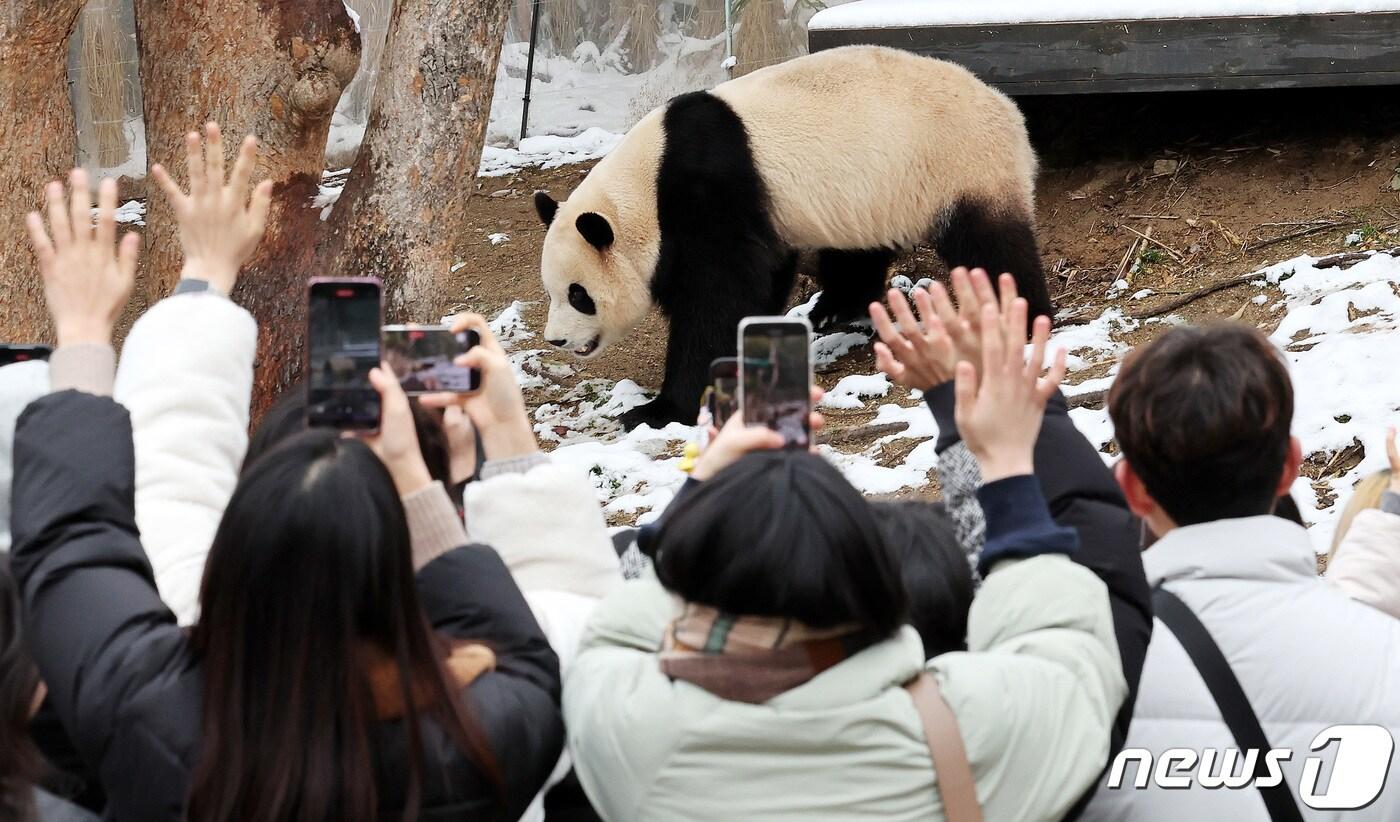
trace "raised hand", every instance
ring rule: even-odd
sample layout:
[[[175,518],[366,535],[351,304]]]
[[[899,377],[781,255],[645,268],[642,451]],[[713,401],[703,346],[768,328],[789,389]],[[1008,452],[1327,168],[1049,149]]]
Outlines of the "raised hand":
[[[538,452],[538,447],[521,391],[508,358],[483,317],[476,314],[462,314],[457,317],[452,326],[454,334],[471,328],[479,335],[479,344],[455,360],[456,365],[479,369],[481,376],[481,388],[477,393],[464,395],[438,394],[423,397],[419,400],[424,406],[444,408],[457,405],[466,413],[475,429],[481,446],[490,460],[503,459]]]
[[[742,412],[735,412],[720,430],[710,429],[710,442],[697,460],[689,476],[700,481],[708,480],[747,454],[756,451],[781,449],[785,444],[784,436],[767,426],[747,426],[742,419]],[[821,413],[812,410],[808,423],[813,434],[811,449],[815,454],[817,448],[815,434],[825,426],[825,420]],[[813,408],[818,407],[825,393],[819,386],[811,386],[810,401]]]
[[[1047,400],[1053,395],[1065,373],[1065,351],[1060,348],[1046,377],[1040,377],[1050,333],[1050,318],[1036,317],[1029,360],[1025,357],[1027,302],[1016,297],[1004,313],[995,301],[982,303],[981,334],[982,365],[980,369],[964,360],[956,368],[956,419],[959,432],[981,467],[984,483],[1012,476],[1033,473],[1033,448],[1040,429]]]
[[[870,314],[880,339],[875,345],[877,366],[897,383],[910,388],[926,390],[953,379],[955,366],[960,361],[981,363],[981,338],[982,306],[989,304],[997,306],[1003,319],[1017,295],[1014,279],[1009,273],[1000,277],[1000,298],[985,270],[959,267],[949,273],[957,300],[956,310],[945,286],[936,281],[928,291],[916,290],[913,295],[922,324],[915,318],[904,295],[896,289],[889,290],[890,313],[879,303],[871,303]],[[891,323],[891,311],[899,327]]]
[[[369,376],[370,383],[381,396],[381,422],[378,432],[363,439],[386,466],[400,495],[407,496],[431,484],[432,479],[422,456],[409,401],[392,369],[386,363],[371,370]]]
[[[896,289],[890,289],[887,296],[891,307],[890,313],[879,303],[872,303],[868,309],[879,338],[874,347],[878,368],[898,384],[918,390],[927,390],[953,379],[958,353],[943,321],[934,308],[932,295],[922,289],[915,289],[913,298],[924,321],[922,328],[914,316],[904,294]],[[934,288],[946,303],[947,295],[941,284],[935,283]],[[891,321],[891,311],[898,326]]]
[[[231,292],[241,268],[253,255],[265,231],[272,196],[272,183],[266,180],[254,188],[250,199],[248,190],[256,159],[258,140],[250,135],[243,141],[231,175],[226,182],[223,139],[218,124],[210,122],[205,127],[205,138],[202,147],[199,134],[191,131],[185,138],[190,193],[183,192],[162,165],[154,165],[150,170],[172,206],[179,228],[179,236],[185,259],[181,277],[203,279],[226,295]]]
[[[58,346],[92,343],[109,346],[114,326],[133,289],[140,244],[139,235],[127,233],[116,243],[117,183],[111,179],[104,180],[99,187],[99,210],[95,228],[91,217],[92,200],[87,172],[77,168],[70,175],[71,196],[65,204],[63,183],[54,181],[46,188],[48,231],[39,212],[29,213],[26,224],[43,279],[46,302],[54,322]]]

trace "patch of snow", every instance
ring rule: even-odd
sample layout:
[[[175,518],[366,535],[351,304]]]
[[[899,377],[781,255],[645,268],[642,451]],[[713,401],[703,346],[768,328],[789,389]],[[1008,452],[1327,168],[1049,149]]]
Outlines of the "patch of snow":
[[[534,334],[527,329],[523,315],[525,303],[516,299],[488,324],[493,335],[506,347],[506,343],[513,344],[523,340],[533,338]]]
[[[843,378],[826,394],[821,403],[821,407],[840,409],[854,409],[864,407],[863,399],[870,397],[882,397],[887,395],[891,387],[888,377],[882,372],[869,375],[849,375]]]
[[[130,200],[120,204],[114,213],[116,224],[122,225],[145,226],[144,218],[147,209],[145,201],[137,200]],[[94,208],[94,217],[97,212]]]
[[[1143,299],[1155,293],[1151,288],[1140,290],[1131,295],[1131,299],[1135,301]]]
[[[508,234],[504,233],[491,233],[487,238],[491,245],[496,246],[509,242],[510,238]]]
[[[872,335],[855,332],[839,332],[818,337],[814,341],[811,355],[814,368],[819,369],[832,364],[841,357],[853,350],[869,343]]]
[[[914,289],[914,283],[907,275],[897,275],[890,280],[889,284],[890,288],[899,290],[907,295]]]
[[[502,176],[526,167],[538,166],[546,169],[568,164],[582,162],[603,157],[620,143],[624,135],[594,127],[572,137],[550,136],[528,137],[520,142],[517,148],[486,146],[483,150],[479,176]]]

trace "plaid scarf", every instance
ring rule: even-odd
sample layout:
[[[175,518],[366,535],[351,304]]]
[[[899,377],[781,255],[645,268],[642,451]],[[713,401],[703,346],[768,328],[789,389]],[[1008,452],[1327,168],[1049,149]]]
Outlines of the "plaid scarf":
[[[818,630],[792,619],[729,615],[706,606],[686,602],[681,615],[668,626],[660,658],[661,669],[670,679],[685,681],[725,700],[759,704],[805,683],[844,660],[879,641],[878,637],[851,624]]]

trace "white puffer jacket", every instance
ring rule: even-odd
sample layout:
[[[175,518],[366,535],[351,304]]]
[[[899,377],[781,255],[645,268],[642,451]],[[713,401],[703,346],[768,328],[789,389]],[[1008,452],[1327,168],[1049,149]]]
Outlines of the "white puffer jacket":
[[[1351,598],[1376,608],[1400,620],[1400,516],[1377,509],[1368,509],[1358,513],[1328,566],[1326,578]]]
[[[135,322],[124,343],[112,396],[130,411],[136,460],[136,519],[161,597],[183,625],[193,624],[198,614],[198,596],[205,563],[217,527],[236,484],[247,444],[257,326],[249,312],[216,293],[204,292],[172,296],[157,303]]]
[[[1305,529],[1279,518],[1263,516],[1220,521],[1175,529],[1143,555],[1148,578],[1180,597],[1204,624],[1231,665],[1273,748],[1294,751],[1282,767],[1295,800],[1303,786],[1304,762],[1311,756],[1325,761],[1320,773],[1328,775],[1339,754],[1337,742],[1315,753],[1309,747],[1320,731],[1337,724],[1374,724],[1386,727],[1393,738],[1400,738],[1400,621],[1347,597],[1338,588],[1316,576],[1314,551]],[[1233,750],[1237,747],[1202,679],[1172,632],[1156,620],[1126,747],[1150,750],[1154,763],[1170,748]],[[1151,779],[1144,790],[1131,787],[1138,768],[1129,764],[1121,789],[1102,785],[1082,819],[1133,822],[1225,821],[1269,822],[1258,789],[1201,789],[1197,771],[1192,768],[1190,789],[1162,789]],[[1391,777],[1377,800],[1361,811],[1313,810],[1299,800],[1304,819],[1355,822],[1400,819],[1400,779]],[[1313,793],[1323,793],[1329,784],[1324,775]]]
[[[506,461],[487,462],[479,480],[468,485],[464,497],[467,534],[470,541],[490,545],[501,555],[559,659],[561,675],[566,677],[576,659],[584,630],[599,602],[623,584],[618,556],[612,544],[596,493],[586,474],[575,468],[551,462],[543,454]],[[573,764],[566,747],[546,786],[546,791],[566,776]],[[523,814],[521,822],[544,821],[543,791]]]

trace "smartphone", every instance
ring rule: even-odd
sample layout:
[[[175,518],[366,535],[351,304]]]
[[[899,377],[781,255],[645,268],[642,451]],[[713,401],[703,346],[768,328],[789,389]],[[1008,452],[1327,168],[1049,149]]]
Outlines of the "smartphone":
[[[413,396],[444,392],[461,394],[475,392],[480,388],[480,372],[475,369],[455,365],[453,360],[479,344],[479,334],[473,330],[454,333],[446,326],[393,325],[382,328],[383,357],[398,377],[406,394]]]
[[[710,365],[710,377],[711,391],[709,395],[710,410],[712,421],[716,428],[722,428],[728,420],[738,408],[738,359],[733,357],[724,357],[713,360]]]
[[[811,442],[810,419],[810,387],[812,380],[810,353],[812,329],[806,318],[770,317],[749,317],[740,322],[738,333],[739,368],[739,405],[747,425],[765,425],[783,435],[786,447],[807,448]]]
[[[379,394],[369,382],[369,371],[381,363],[380,330],[382,322],[381,283],[377,278],[314,278],[308,286],[308,390],[306,417],[308,426],[363,431],[376,431],[380,425],[381,405]]]
[[[52,348],[46,345],[34,344],[0,344],[0,366],[29,361],[47,361],[52,353]]]

